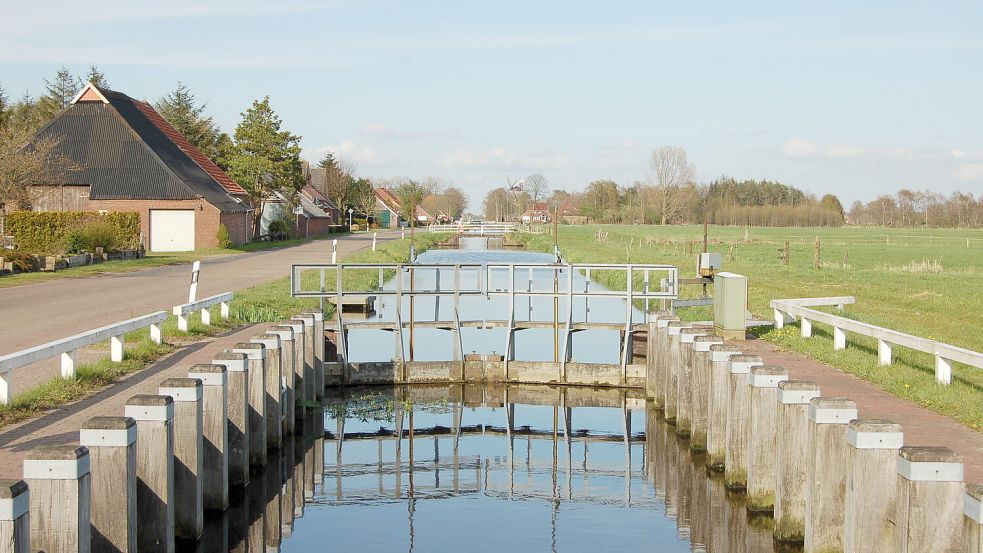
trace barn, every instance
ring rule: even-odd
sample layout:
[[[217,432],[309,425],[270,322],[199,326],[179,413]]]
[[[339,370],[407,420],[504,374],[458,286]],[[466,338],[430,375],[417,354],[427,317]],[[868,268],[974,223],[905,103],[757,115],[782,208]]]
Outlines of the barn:
[[[161,117],[151,105],[118,92],[90,85],[86,85],[67,107],[37,133],[36,138],[57,140],[55,152],[71,160],[74,167],[57,180],[36,186],[32,208],[36,211],[131,211],[140,213],[144,246],[151,251],[172,252],[218,247],[218,227],[224,224],[234,245],[245,243],[251,236],[252,206],[245,191]]]

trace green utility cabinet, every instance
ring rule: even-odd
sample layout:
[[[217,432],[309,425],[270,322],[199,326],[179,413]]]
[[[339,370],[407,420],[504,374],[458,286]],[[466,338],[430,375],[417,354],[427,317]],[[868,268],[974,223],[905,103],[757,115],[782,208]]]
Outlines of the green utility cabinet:
[[[714,275],[714,322],[716,330],[724,339],[733,340],[744,340],[746,336],[747,294],[747,277],[738,274],[727,272],[719,272]]]

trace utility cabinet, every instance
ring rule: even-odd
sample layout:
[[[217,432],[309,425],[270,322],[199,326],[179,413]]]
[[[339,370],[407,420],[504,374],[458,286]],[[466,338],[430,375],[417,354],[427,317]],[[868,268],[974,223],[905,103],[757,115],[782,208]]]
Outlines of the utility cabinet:
[[[714,277],[714,322],[716,330],[724,339],[735,340],[744,340],[746,336],[747,294],[747,277],[735,273],[725,272],[718,272]]]

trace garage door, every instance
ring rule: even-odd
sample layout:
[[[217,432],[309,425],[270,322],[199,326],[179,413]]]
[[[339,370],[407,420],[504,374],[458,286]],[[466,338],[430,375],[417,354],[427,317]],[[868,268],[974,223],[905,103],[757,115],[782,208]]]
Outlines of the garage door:
[[[190,251],[195,250],[195,212],[191,210],[150,210],[150,250],[157,252],[167,252]]]

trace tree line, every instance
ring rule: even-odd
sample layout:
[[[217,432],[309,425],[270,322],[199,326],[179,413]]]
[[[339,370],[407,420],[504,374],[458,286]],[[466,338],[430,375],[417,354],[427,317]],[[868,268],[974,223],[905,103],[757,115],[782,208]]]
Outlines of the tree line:
[[[187,85],[179,81],[175,89],[151,103],[163,118],[242,187],[255,205],[254,234],[259,235],[263,204],[278,192],[295,205],[298,201],[298,195],[307,183],[301,157],[300,136],[284,128],[283,122],[272,107],[269,96],[254,100],[240,115],[241,119],[231,134],[219,128],[207,111],[207,103],[198,101]],[[69,104],[86,82],[109,89],[109,81],[96,65],[91,65],[87,74],[75,77],[67,67],[60,68],[52,80],[44,79],[44,93],[36,97],[26,94],[13,101],[0,84],[0,209],[30,207],[30,185],[56,181],[59,175],[71,169],[70,162],[55,155],[56,141],[35,140],[35,133]],[[316,181],[316,187],[345,213],[349,208],[368,220],[376,215],[375,186],[385,186],[403,190],[418,205],[446,213],[448,217],[460,217],[467,205],[466,197],[458,188],[444,185],[437,179],[394,179],[376,184],[367,178],[358,176],[355,165],[328,152],[316,165],[325,172],[325,178]],[[414,207],[405,219],[413,220]]]
[[[983,227],[983,194],[976,198],[972,193],[955,192],[948,196],[930,191],[914,191],[907,189],[902,189],[893,196],[883,195],[867,203],[858,201],[853,203],[849,211],[849,219],[854,224],[868,226],[954,228]]]

